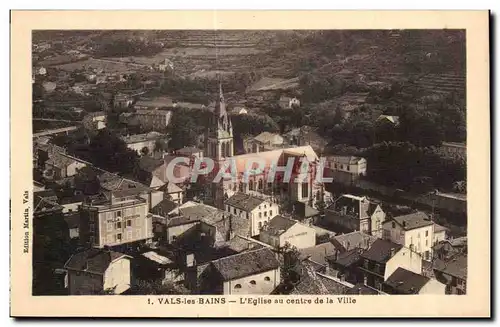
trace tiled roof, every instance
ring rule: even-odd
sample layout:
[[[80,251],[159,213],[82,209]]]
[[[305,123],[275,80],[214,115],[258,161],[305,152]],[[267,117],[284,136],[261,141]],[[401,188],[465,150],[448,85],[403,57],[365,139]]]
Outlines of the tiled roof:
[[[454,256],[447,260],[436,259],[434,263],[434,270],[442,272],[449,275],[463,279],[467,279],[467,255],[462,253],[461,253]]]
[[[327,265],[326,257],[330,256],[330,255],[334,254],[335,250],[335,246],[330,242],[326,242],[312,247],[301,249],[299,251],[302,256],[307,257],[311,260],[322,265]]]
[[[178,204],[168,199],[164,199],[151,209],[152,212],[156,214],[164,216],[167,215],[178,207]]]
[[[368,248],[370,244],[371,244],[377,240],[377,238],[359,231],[355,231],[347,234],[337,235],[332,240],[333,244],[339,247],[339,250],[349,250],[355,248],[359,248],[363,249]]]
[[[267,132],[263,132],[260,134],[253,138],[255,140],[262,143],[279,144],[283,143],[283,139],[279,134]]]
[[[449,229],[445,227],[438,224],[434,223],[434,233],[436,233],[444,231],[449,231]]]
[[[279,263],[274,252],[267,248],[262,248],[255,250],[241,253],[212,261],[212,265],[221,275],[224,281],[228,281],[245,277],[276,269],[279,267]]]
[[[358,248],[353,248],[353,249],[343,252],[338,253],[338,254],[335,258],[335,255],[331,256],[328,256],[326,259],[344,267],[348,267],[355,263],[359,261],[360,257],[361,250]]]
[[[362,253],[360,257],[371,260],[376,262],[383,263],[387,262],[393,256],[393,252],[396,253],[402,248],[402,246],[386,240],[378,239],[374,242],[373,242],[369,249]]]
[[[104,274],[108,267],[109,267],[110,263],[122,257],[129,257],[124,254],[117,252],[95,249],[91,249],[73,255],[68,261],[65,265],[65,268],[70,270],[83,271],[96,274]]]
[[[389,286],[394,289],[397,293],[406,294],[417,294],[422,288],[430,279],[424,276],[407,270],[403,268],[399,267],[393,272],[385,282]]]
[[[313,265],[306,264],[304,267],[300,282],[296,285],[294,289],[290,294],[295,295],[338,295],[343,294],[347,291],[348,287],[336,281],[335,280],[317,272]]]
[[[264,225],[263,230],[267,232],[268,233],[275,235],[280,235],[282,234],[293,226],[298,223],[297,221],[284,217],[280,215],[278,215],[274,217],[267,223],[269,224]]]
[[[183,190],[178,186],[174,183],[170,182],[168,182],[162,186],[157,190],[162,191],[168,194],[182,192]]]
[[[55,166],[55,167],[63,169],[76,162],[78,161],[74,158],[70,157],[61,153],[56,152],[47,160],[47,164]]]
[[[327,157],[327,160],[331,162],[342,164],[347,164],[345,165],[352,164],[356,164],[361,160],[364,158],[353,156],[334,156],[336,155]]]
[[[401,226],[402,226],[404,230],[411,230],[428,226],[433,224],[429,217],[426,213],[422,212],[416,212],[414,213],[413,213],[401,216],[395,217],[392,219],[395,221]]]
[[[250,250],[261,248],[264,246],[261,244],[251,240],[238,235],[237,235],[223,245],[226,246],[232,250],[238,253],[239,253]]]
[[[344,293],[347,295],[379,295],[380,293],[376,290],[365,285],[361,283],[358,283]]]
[[[227,200],[226,199],[225,205],[226,204],[244,211],[249,212],[253,210],[257,207],[266,202],[265,200],[251,195],[252,194],[247,194],[239,192],[235,193],[232,197]]]
[[[55,211],[61,210],[64,208],[58,204],[52,201],[47,198],[39,197],[41,196],[35,196],[34,201],[34,211],[33,209],[34,214],[36,214]]]

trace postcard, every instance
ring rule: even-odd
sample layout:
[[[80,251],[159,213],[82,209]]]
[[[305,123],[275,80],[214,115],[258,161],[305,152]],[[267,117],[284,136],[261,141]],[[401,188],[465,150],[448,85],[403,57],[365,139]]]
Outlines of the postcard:
[[[232,11],[11,11],[11,316],[18,317],[160,317],[490,317],[490,198],[489,11]]]

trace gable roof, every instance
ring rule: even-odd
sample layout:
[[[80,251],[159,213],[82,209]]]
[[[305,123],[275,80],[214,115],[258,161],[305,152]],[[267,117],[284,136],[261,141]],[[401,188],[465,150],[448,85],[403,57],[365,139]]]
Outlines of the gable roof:
[[[433,266],[434,270],[436,270],[449,275],[459,278],[463,279],[467,279],[467,254],[464,253],[460,253],[452,257],[447,260],[436,259]]]
[[[240,193],[242,192],[237,192],[224,203],[226,204],[244,211],[249,212],[253,210],[257,207],[266,202],[266,200],[254,196],[250,194]]]
[[[160,191],[162,191],[168,194],[182,192],[183,190],[178,186],[174,183],[170,182],[167,182],[159,188],[157,189]]]
[[[276,215],[278,216],[273,217],[268,223],[264,225],[263,230],[264,231],[270,234],[277,235],[281,235],[293,226],[298,223],[297,221],[284,217],[280,215]]]
[[[430,278],[424,276],[407,270],[403,268],[399,267],[389,276],[389,278],[384,282],[389,286],[395,290],[399,293],[406,294],[417,294],[422,288],[430,279]]]
[[[279,263],[274,253],[268,248],[262,248],[252,251],[248,251],[215,260],[211,264],[219,273],[224,281],[228,281],[245,277],[276,269],[279,267]]]
[[[334,155],[332,156],[328,156],[327,159],[328,161],[336,163],[349,165],[350,164],[356,164],[365,158],[354,156],[346,156]]]
[[[426,213],[418,211],[420,212],[411,213],[406,215],[395,217],[392,219],[396,222],[406,231],[424,227],[428,226],[433,224],[432,219],[431,221],[429,217]]]
[[[39,196],[35,196],[34,203],[34,211],[33,209],[34,214],[36,214],[48,212],[52,212],[56,211],[63,210],[63,207],[50,199]]]
[[[330,261],[342,266],[347,267],[348,267],[360,260],[360,254],[362,250],[358,248],[354,248],[352,249],[338,253],[338,255],[337,256],[333,255],[326,258],[327,261]]]
[[[63,169],[74,163],[79,162],[75,158],[71,157],[59,152],[56,152],[45,162],[58,168]]]
[[[301,249],[299,251],[301,255],[316,263],[323,265],[327,264],[326,258],[331,255],[335,252],[335,247],[331,242],[327,242],[315,246]]]
[[[168,199],[165,199],[161,201],[151,209],[152,212],[159,215],[166,215],[168,214],[179,207],[177,203],[172,201]]]
[[[279,134],[267,132],[263,132],[258,135],[254,137],[254,141],[255,140],[261,143],[280,144],[284,143],[283,142],[283,139]]]
[[[130,258],[130,257],[122,253],[111,251],[96,249],[91,249],[78,253],[74,254],[67,262],[65,265],[65,268],[70,270],[83,271],[96,274],[104,274],[107,269],[112,262],[119,259],[123,257]]]
[[[387,240],[377,239],[370,247],[370,248],[361,254],[361,257],[370,260],[381,263],[385,263],[392,258],[393,254],[397,253],[403,246],[392,242]]]
[[[338,247],[340,251],[346,251],[355,248],[360,248],[362,249],[369,248],[370,245],[378,239],[374,236],[366,234],[360,231],[356,231],[347,234],[337,235],[332,239],[332,243],[337,247]]]

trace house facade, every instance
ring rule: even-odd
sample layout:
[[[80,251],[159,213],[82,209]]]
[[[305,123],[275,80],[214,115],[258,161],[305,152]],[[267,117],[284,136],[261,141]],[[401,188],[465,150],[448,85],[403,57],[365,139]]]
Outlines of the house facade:
[[[58,152],[53,154],[45,162],[45,168],[43,173],[44,177],[48,179],[57,180],[68,177],[74,176],[78,171],[80,169],[87,166],[87,163],[65,154],[65,153]]]
[[[171,111],[163,110],[137,110],[135,114],[135,119],[136,117],[138,123],[142,129],[150,131],[160,131],[165,129],[169,125],[172,115]]]
[[[122,140],[126,143],[128,148],[134,150],[140,155],[141,155],[146,147],[148,153],[152,153],[156,151],[156,147],[157,141],[163,140],[167,140],[166,135],[152,131],[154,132],[145,133],[141,134],[129,135],[122,137]]]
[[[359,268],[362,274],[364,284],[378,290],[383,290],[384,283],[398,268],[402,268],[420,275],[422,271],[422,257],[418,254],[398,244],[385,240],[377,239],[369,248],[360,254],[360,263]]]
[[[362,175],[362,176],[366,175],[367,169],[367,162],[365,158],[358,157],[352,156],[329,156],[326,160],[325,166],[333,171],[337,171],[344,172],[348,173],[352,175]]]
[[[201,277],[201,293],[228,295],[243,295],[247,294],[258,295],[270,295],[281,282],[279,263],[274,252],[268,248],[261,248],[248,251],[225,257],[212,261]]]
[[[124,244],[142,241],[148,241],[152,239],[153,235],[151,218],[148,214],[149,205],[147,200],[142,197],[137,195],[115,194],[111,193],[110,195],[101,194],[97,196],[87,199],[82,204],[79,209],[81,216],[79,233],[82,244],[97,248],[102,248],[105,246],[116,246]]]
[[[260,241],[270,245],[276,249],[284,247],[287,243],[299,249],[314,247],[316,244],[316,231],[312,228],[296,221],[282,216],[276,216],[267,223],[264,226],[259,236]]]
[[[114,294],[121,294],[130,288],[132,282],[130,264],[131,257],[121,253],[103,250],[91,249],[73,255],[64,266],[67,271],[68,290],[70,295],[97,295],[103,292],[111,292]]]
[[[383,291],[389,294],[406,295],[412,295],[416,294],[423,295],[444,295],[446,286],[435,279],[427,277],[405,269],[403,268],[397,268],[384,283]]]
[[[421,254],[424,260],[430,261],[432,258],[432,248],[434,244],[434,224],[428,215],[422,212],[417,212],[411,214],[395,217],[391,220],[387,221],[383,224],[383,238],[406,247],[417,253]]]
[[[260,231],[264,225],[274,217],[279,215],[279,207],[277,204],[252,195],[238,192],[225,201],[225,211],[238,217],[249,220],[250,224],[250,235],[253,236],[259,235]]]
[[[433,268],[434,274],[437,280],[446,285],[446,289],[445,290],[446,294],[450,294],[463,295],[467,293],[467,253],[462,252],[442,259],[436,259],[433,264]]]
[[[334,226],[331,228],[337,229],[338,232],[347,232],[360,231],[364,233],[378,237],[381,237],[382,233],[382,225],[385,220],[386,216],[380,205],[372,202],[367,198],[363,196],[357,196],[348,194],[344,194],[336,200],[329,207],[325,209],[325,219],[327,223]]]

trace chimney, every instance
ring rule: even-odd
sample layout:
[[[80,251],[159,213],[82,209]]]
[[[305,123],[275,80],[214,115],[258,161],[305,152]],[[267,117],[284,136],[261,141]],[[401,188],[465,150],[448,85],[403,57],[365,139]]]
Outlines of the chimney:
[[[403,224],[403,227],[406,227],[406,222],[404,220],[402,224]]]
[[[391,257],[393,257],[395,255],[396,251],[396,249],[395,248],[391,248]]]

